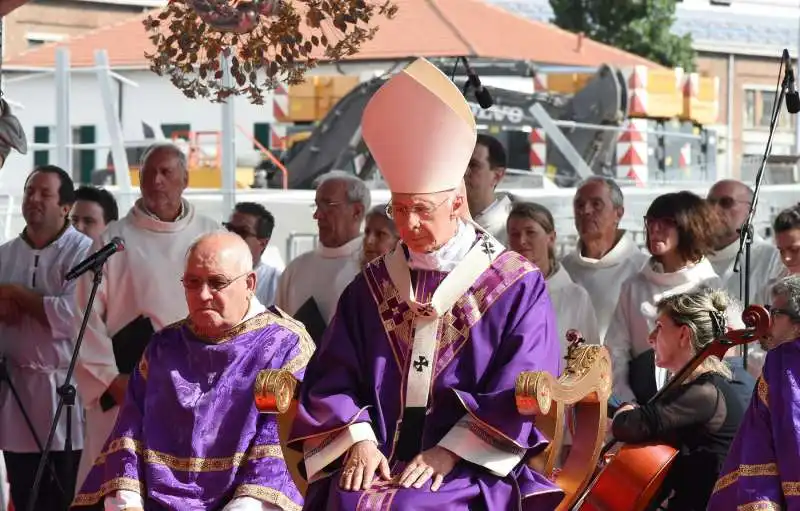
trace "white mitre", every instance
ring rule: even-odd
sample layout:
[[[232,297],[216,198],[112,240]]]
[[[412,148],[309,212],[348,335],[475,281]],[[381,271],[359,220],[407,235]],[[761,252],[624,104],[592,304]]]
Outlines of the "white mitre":
[[[371,98],[364,111],[362,121],[362,136],[392,193],[413,194],[434,193],[458,188],[466,171],[476,143],[477,133],[474,117],[468,104],[456,85],[443,73],[426,59],[420,58],[387,81]]]

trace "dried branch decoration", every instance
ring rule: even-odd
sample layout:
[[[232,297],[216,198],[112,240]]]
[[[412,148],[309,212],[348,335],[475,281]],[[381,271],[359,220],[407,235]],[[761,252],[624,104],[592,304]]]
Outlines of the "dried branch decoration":
[[[379,15],[390,20],[397,12],[397,6],[390,0],[172,0],[159,14],[147,16],[144,23],[156,48],[154,52],[145,54],[154,73],[169,76],[173,84],[189,98],[207,98],[219,102],[232,95],[246,95],[253,104],[263,104],[265,91],[276,89],[279,83],[297,84],[303,81],[306,72],[316,66],[320,58],[334,61],[356,54],[364,43],[372,38],[378,29],[373,20]],[[222,54],[231,57],[232,84],[223,84]]]

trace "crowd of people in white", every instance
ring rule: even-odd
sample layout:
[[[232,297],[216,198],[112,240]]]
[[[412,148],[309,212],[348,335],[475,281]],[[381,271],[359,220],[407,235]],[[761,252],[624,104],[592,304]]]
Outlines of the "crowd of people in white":
[[[0,247],[0,448],[4,456],[11,497],[19,510],[28,501],[40,456],[58,401],[57,389],[63,382],[92,284],[91,274],[67,283],[63,277],[70,268],[118,235],[126,241],[126,249],[108,260],[89,321],[75,374],[79,397],[72,419],[72,457],[65,452],[66,422],[61,420],[36,508],[52,511],[66,508],[99,454],[116,420],[132,369],[145,349],[140,339],[188,315],[180,279],[187,249],[199,235],[225,229],[242,237],[252,252],[259,301],[266,306],[275,305],[304,324],[316,340],[334,315],[340,294],[368,262],[392,250],[400,236],[385,205],[371,206],[369,188],[354,175],[333,171],[317,182],[314,217],[318,227],[318,248],[294,259],[281,271],[261,262],[277,219],[261,204],[240,202],[223,225],[199,214],[182,195],[189,181],[186,157],[177,147],[163,143],[147,150],[141,166],[141,199],[120,219],[113,196],[100,188],[75,188],[69,174],[56,166],[36,167],[26,181],[22,211],[27,226],[19,236]],[[545,277],[563,343],[567,329],[579,329],[587,342],[605,344],[613,359],[613,394],[622,402],[644,401],[667,379],[666,370],[656,369],[654,378],[642,377],[640,360],[652,354],[650,339],[657,316],[656,304],[666,296],[705,287],[724,289],[733,297],[741,297],[742,275],[732,270],[739,246],[739,231],[747,216],[754,193],[747,185],[733,179],[716,182],[704,198],[688,192],[667,193],[654,200],[643,219],[647,245],[639,247],[619,223],[625,214],[623,192],[613,179],[596,176],[578,185],[573,201],[575,225],[580,240],[574,250],[558,260],[554,218],[546,208],[496,191],[504,176],[507,156],[501,143],[488,135],[480,135],[464,177],[465,217],[537,266]],[[772,285],[786,275],[800,273],[800,203],[774,218],[772,242],[756,237],[752,247],[749,303],[770,303]],[[746,370],[738,353],[725,360],[750,393],[763,360],[763,350],[751,348]],[[734,325],[739,315],[731,312],[728,319]]]

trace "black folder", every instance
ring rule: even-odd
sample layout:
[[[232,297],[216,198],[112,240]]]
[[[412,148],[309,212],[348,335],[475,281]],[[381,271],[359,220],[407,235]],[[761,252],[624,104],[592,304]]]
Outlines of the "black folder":
[[[304,324],[306,330],[317,346],[319,346],[327,325],[321,313],[315,300],[312,296],[300,307],[294,315],[294,319]]]
[[[118,370],[121,374],[131,374],[141,358],[148,343],[154,333],[154,330],[150,319],[144,316],[139,316],[127,325],[112,337],[113,350]]]

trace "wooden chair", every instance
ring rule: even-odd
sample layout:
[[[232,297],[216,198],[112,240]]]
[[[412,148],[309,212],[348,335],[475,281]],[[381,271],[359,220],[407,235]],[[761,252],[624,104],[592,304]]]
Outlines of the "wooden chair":
[[[298,406],[297,400],[298,380],[287,370],[261,370],[257,377],[254,392],[255,404],[257,409],[262,413],[273,414],[277,415],[279,436],[282,453],[293,480],[301,495],[305,495],[308,484],[300,471],[300,465],[303,461],[303,455],[286,447]]]
[[[550,445],[542,454],[531,460],[530,466],[539,472],[552,478],[567,494],[557,510],[563,510],[573,503],[577,494],[588,482],[597,463],[607,430],[607,403],[611,389],[611,362],[606,348],[593,345],[580,345],[576,342],[570,346],[566,368],[562,376],[557,379],[547,372],[523,372],[517,377],[516,390],[517,408],[522,415],[537,415],[536,425],[551,441]],[[257,377],[254,393],[256,407],[260,412],[278,415],[279,435],[284,458],[294,481],[301,494],[305,495],[308,484],[301,473],[302,454],[287,449],[286,445],[297,410],[298,380],[290,373],[283,370],[262,370]],[[563,447],[566,406],[573,406],[576,426],[573,435],[573,443],[562,469],[556,473],[555,468]]]
[[[542,371],[528,371],[520,373],[516,382],[516,399],[518,411],[523,415],[536,415],[536,427],[551,440],[548,448],[529,462],[529,466],[538,472],[552,479],[567,494],[556,511],[569,509],[590,480],[597,465],[606,436],[608,426],[607,403],[611,393],[611,361],[607,350],[603,346],[582,344],[582,340],[577,339],[570,343],[566,368],[557,380],[552,374]],[[568,406],[573,415],[572,444],[562,466],[556,469],[562,454]]]

